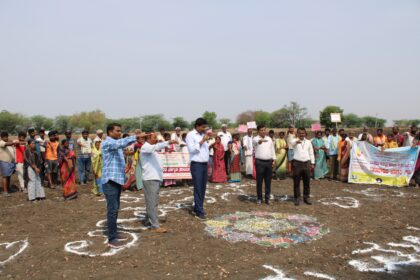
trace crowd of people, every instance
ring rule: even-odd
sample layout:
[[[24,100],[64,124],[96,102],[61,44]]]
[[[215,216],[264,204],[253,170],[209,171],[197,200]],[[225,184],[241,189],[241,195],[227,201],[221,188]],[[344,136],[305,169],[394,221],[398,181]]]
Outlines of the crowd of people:
[[[8,132],[1,132],[0,149],[0,168],[4,196],[8,198],[12,173],[17,175],[19,191],[27,193],[28,201],[36,201],[45,199],[44,185],[52,189],[61,185],[64,199],[68,200],[77,198],[79,186],[87,185],[88,181],[92,181],[92,193],[96,195],[105,195],[107,203],[108,235],[110,247],[119,247],[116,222],[118,215],[120,192],[130,189],[134,191],[144,189],[147,213],[146,224],[156,232],[166,232],[159,224],[157,213],[160,187],[187,183],[186,180],[164,180],[162,163],[157,153],[183,152],[189,154],[191,175],[194,188],[194,215],[201,220],[207,219],[203,206],[208,180],[215,183],[240,182],[243,177],[256,180],[257,203],[270,205],[271,187],[272,180],[284,180],[289,176],[293,178],[294,192],[294,202],[297,207],[301,200],[300,184],[303,180],[303,202],[310,205],[310,181],[324,179],[347,182],[350,159],[350,152],[353,141],[366,141],[382,150],[407,146],[416,146],[420,144],[417,126],[413,125],[408,132],[400,134],[398,127],[393,127],[392,133],[385,135],[383,129],[377,129],[375,136],[371,135],[367,127],[357,136],[350,130],[327,128],[323,131],[315,131],[313,139],[308,139],[308,132],[303,128],[289,127],[287,131],[281,131],[276,134],[273,130],[268,131],[264,126],[258,126],[256,130],[250,128],[245,135],[229,132],[226,125],[222,125],[221,132],[215,133],[209,128],[205,119],[200,118],[195,121],[195,129],[184,134],[178,126],[171,135],[161,128],[159,132],[142,133],[139,129],[135,131],[134,135],[122,134],[121,125],[113,123],[107,127],[107,137],[101,129],[93,137],[89,137],[89,131],[84,130],[79,138],[73,138],[72,131],[66,131],[61,140],[57,131],[49,131],[47,136],[45,131],[31,128],[26,132],[19,133],[17,140],[10,140]],[[415,184],[420,185],[420,165],[418,160],[414,177]],[[266,190],[263,197],[263,184]]]

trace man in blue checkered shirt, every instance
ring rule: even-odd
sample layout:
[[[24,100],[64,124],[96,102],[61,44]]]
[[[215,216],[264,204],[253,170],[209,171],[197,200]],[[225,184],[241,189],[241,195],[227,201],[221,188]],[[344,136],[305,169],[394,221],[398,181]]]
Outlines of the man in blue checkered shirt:
[[[101,145],[103,166],[102,169],[102,177],[103,189],[107,203],[107,216],[108,238],[108,246],[114,248],[118,248],[123,245],[118,238],[117,229],[117,224],[118,212],[120,204],[120,198],[122,187],[125,182],[125,161],[123,151],[123,149],[136,141],[140,137],[145,137],[146,135],[141,134],[141,130],[136,130],[136,135],[131,136],[121,139],[121,124],[114,123],[107,126],[107,136]]]

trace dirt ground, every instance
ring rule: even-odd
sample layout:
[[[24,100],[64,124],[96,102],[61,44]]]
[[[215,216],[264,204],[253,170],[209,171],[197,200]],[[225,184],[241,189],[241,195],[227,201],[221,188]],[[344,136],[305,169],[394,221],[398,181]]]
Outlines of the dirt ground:
[[[127,248],[115,253],[104,245],[105,239],[101,234],[104,223],[96,224],[105,218],[105,203],[102,198],[90,194],[90,186],[79,187],[80,195],[76,201],[62,201],[60,189],[46,189],[47,200],[31,203],[26,200],[26,194],[14,192],[10,198],[1,197],[0,252],[0,261],[3,262],[22,248],[27,240],[28,246],[13,259],[0,266],[0,279],[116,279],[221,279],[292,279],[319,279],[304,273],[315,272],[327,275],[333,279],[420,279],[419,230],[420,190],[416,188],[391,188],[372,186],[352,185],[326,181],[312,181],[312,206],[304,205],[297,207],[283,195],[293,196],[292,179],[273,182],[272,192],[277,199],[270,206],[257,204],[253,201],[255,193],[254,181],[245,180],[237,184],[209,184],[205,208],[210,219],[229,213],[255,211],[309,215],[328,228],[329,232],[317,240],[293,245],[288,248],[269,248],[246,242],[235,243],[210,236],[205,230],[206,224],[194,218],[189,212],[192,199],[192,187],[161,188],[162,225],[169,230],[166,234],[153,234],[144,229],[140,219],[144,210],[143,191],[123,193],[120,213],[122,233],[127,239]],[[370,258],[378,255],[397,262],[407,260],[409,255],[417,262],[410,266],[398,266],[395,272],[361,272],[348,263],[353,260],[367,262],[370,268],[383,268],[384,264]],[[362,242],[372,242],[383,248],[367,254],[352,254],[356,250],[374,246]],[[6,242],[23,241],[8,247]],[[347,197],[346,201],[339,201],[335,197]],[[331,203],[335,202],[347,208],[342,208]],[[403,241],[410,235],[412,242]],[[400,250],[400,256],[391,250]],[[392,247],[388,243],[399,243]],[[84,256],[78,254],[91,254]]]

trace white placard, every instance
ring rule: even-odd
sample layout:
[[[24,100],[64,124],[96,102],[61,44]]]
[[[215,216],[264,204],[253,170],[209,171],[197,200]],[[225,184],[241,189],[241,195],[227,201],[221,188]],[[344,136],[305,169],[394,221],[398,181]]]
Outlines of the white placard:
[[[332,113],[330,114],[331,118],[331,122],[336,123],[341,123],[341,114],[339,113]]]

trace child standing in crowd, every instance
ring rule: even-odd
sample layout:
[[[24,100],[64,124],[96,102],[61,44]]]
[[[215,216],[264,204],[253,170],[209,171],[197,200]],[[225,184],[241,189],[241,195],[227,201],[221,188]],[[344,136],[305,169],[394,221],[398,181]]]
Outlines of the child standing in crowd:
[[[26,139],[26,134],[25,132],[21,132],[18,134],[18,138],[19,142],[16,146],[16,172],[18,179],[21,193],[22,192],[26,192],[26,173],[24,170],[24,154],[26,146],[25,137]]]
[[[36,143],[34,139],[27,139],[28,146],[24,153],[24,167],[27,173],[28,181],[27,188],[28,186],[28,200],[30,201],[41,200],[45,199],[45,194],[44,189],[42,185],[40,175],[42,163],[41,155],[36,152]]]
[[[59,167],[58,162],[58,152],[59,140],[57,131],[52,131],[48,133],[49,139],[50,140],[46,142],[46,149],[45,156],[47,167],[47,175],[50,189],[54,189],[58,183],[58,171]]]
[[[18,140],[13,141],[9,141],[9,137],[8,133],[4,131],[5,132],[1,132],[0,149],[0,173],[2,177],[3,193],[4,197],[9,197],[10,195],[8,191],[10,184],[11,175],[15,172],[16,167],[15,158],[15,146],[19,143]]]

